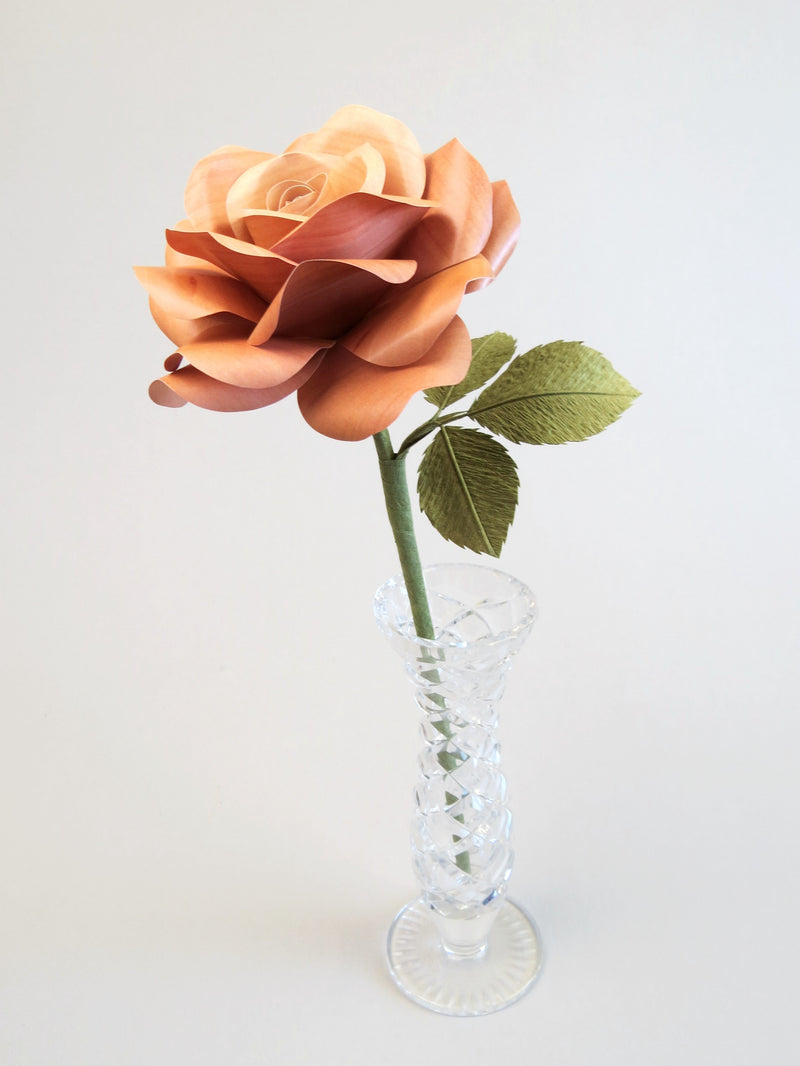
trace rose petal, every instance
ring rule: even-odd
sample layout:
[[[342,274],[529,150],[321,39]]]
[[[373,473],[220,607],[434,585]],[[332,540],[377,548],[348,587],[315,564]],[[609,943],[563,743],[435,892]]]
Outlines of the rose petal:
[[[461,319],[456,317],[445,329],[428,352],[417,362],[410,366],[387,368],[365,363],[340,344],[326,354],[320,366],[309,380],[298,390],[298,402],[303,417],[315,430],[334,439],[352,441],[362,440],[386,428],[397,418],[413,395],[420,390],[437,385],[454,384],[463,379],[471,362],[471,343],[467,329]]]
[[[311,259],[382,259],[393,254],[404,237],[420,220],[428,209],[427,204],[387,198],[362,192],[346,195],[318,211],[291,234],[271,248],[275,253],[298,262]],[[404,255],[402,259],[414,259]]]
[[[185,406],[188,400],[178,393],[169,383],[178,371],[174,371],[173,373],[155,381],[153,381],[149,387],[148,392],[150,399],[158,405],[163,407],[178,408]],[[191,370],[193,368],[184,368],[184,373],[186,369]]]
[[[165,266],[169,268],[187,268],[200,269],[225,274],[224,270],[205,260],[176,251],[167,244],[165,248]],[[181,220],[172,229],[183,232],[196,232],[189,220]]]
[[[208,325],[207,321],[203,320],[190,321],[185,319],[178,319],[166,313],[151,297],[149,303],[151,314],[158,328],[177,346],[188,343],[204,332]]]
[[[520,215],[506,181],[499,181],[492,184],[493,196],[493,219],[492,232],[483,250],[483,254],[489,262],[496,277],[502,269],[516,246],[520,228]],[[484,287],[490,283],[492,278],[472,281],[467,288],[468,293]]]
[[[311,209],[315,206],[326,183],[325,173],[319,173],[300,183],[295,179],[289,179],[276,183],[268,189],[266,199],[267,208],[277,212],[286,210],[304,217],[311,213]]]
[[[273,299],[294,268],[295,264],[258,247],[221,234],[186,232],[178,230],[167,230],[167,242],[177,251],[206,260],[230,274],[246,282],[267,302]]]
[[[487,175],[480,163],[455,139],[426,157],[428,177],[425,192],[426,199],[437,201],[397,254],[417,260],[419,265],[416,277],[422,279],[451,265],[471,258],[481,253],[492,231],[492,189]]]
[[[442,271],[421,282],[389,296],[342,339],[348,350],[368,362],[383,366],[399,366],[415,363],[432,345],[455,315],[463,297],[466,285],[473,279],[491,274],[489,264],[481,255]]]
[[[216,380],[250,389],[272,388],[297,374],[321,349],[331,347],[334,342],[327,340],[274,338],[266,345],[257,347],[250,344],[245,335],[234,336],[223,327],[217,327],[209,330],[192,342],[181,346],[179,354],[190,364]]]
[[[233,233],[238,239],[247,240],[247,229],[243,219],[250,211],[263,209],[276,210],[275,206],[267,202],[269,193],[272,188],[286,182],[300,184],[306,184],[336,164],[336,157],[322,157],[305,153],[288,153],[280,156],[271,157],[261,164],[252,167],[243,172],[230,187],[226,201],[226,215]],[[304,215],[303,211],[290,208],[288,213]],[[315,202],[319,194],[318,190],[314,196]]]
[[[185,193],[185,207],[188,218],[195,229],[213,231],[233,235],[228,219],[225,207],[228,191],[234,181],[245,171],[273,157],[267,153],[258,152],[236,146],[225,146],[205,157],[195,166],[188,181]]]
[[[180,346],[192,342],[213,326],[225,326],[230,334],[236,335],[247,334],[252,327],[251,323],[230,313],[224,312],[199,319],[191,320],[178,318],[168,314],[151,298],[150,303],[150,311],[157,326],[174,344]]]
[[[386,166],[386,180],[382,191],[387,194],[420,198],[425,186],[425,160],[416,138],[403,123],[392,117],[359,105],[351,105],[341,109],[328,120],[319,131],[301,136],[288,147],[287,151],[327,153],[343,156],[365,143],[372,145],[381,155]]]
[[[205,409],[217,411],[240,411],[253,410],[268,406],[291,394],[312,375],[323,356],[321,352],[291,378],[276,387],[259,389],[242,388],[215,380],[191,366],[184,367],[153,382],[149,389],[150,398],[160,406],[179,407],[188,402]]]
[[[297,266],[283,288],[267,309],[250,336],[250,344],[261,345],[275,334],[292,336],[337,337],[356,323],[371,309],[391,285],[398,285],[412,278],[416,264],[405,260],[309,260]]]
[[[385,184],[386,170],[384,162],[379,152],[369,144],[363,144],[341,157],[332,157],[337,161],[326,170],[326,182],[311,213],[315,213],[325,206],[346,195],[356,192],[381,193]]]
[[[286,237],[300,225],[307,221],[305,216],[272,212],[265,209],[261,211],[251,211],[243,216],[242,220],[249,236],[243,240],[251,239],[253,243],[264,249],[271,250],[276,243]]]
[[[214,272],[179,268],[138,267],[133,269],[140,282],[165,313],[176,318],[195,319],[220,312],[228,312],[254,322],[258,321],[266,309],[266,302],[258,297],[249,287],[231,277]]]

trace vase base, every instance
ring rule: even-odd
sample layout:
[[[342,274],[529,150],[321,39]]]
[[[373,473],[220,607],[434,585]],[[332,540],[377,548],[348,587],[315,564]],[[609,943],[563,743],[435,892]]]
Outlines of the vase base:
[[[542,954],[538,933],[532,919],[516,904],[506,899],[500,910],[489,934],[485,950],[477,957],[459,958],[447,953],[444,949],[430,909],[422,899],[416,899],[401,910],[388,931],[387,952],[390,973],[401,991],[414,1002],[433,1011],[452,1016],[478,1016],[498,1011],[518,1000],[531,988],[541,970]]]

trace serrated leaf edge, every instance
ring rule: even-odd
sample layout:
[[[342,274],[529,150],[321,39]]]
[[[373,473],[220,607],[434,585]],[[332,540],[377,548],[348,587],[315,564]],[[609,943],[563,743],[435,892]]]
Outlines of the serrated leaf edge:
[[[472,344],[477,340],[484,342],[479,349],[473,351],[470,366],[465,377],[469,374],[472,364],[479,355],[483,347],[489,343],[494,337],[501,335],[508,338],[511,342],[511,353],[505,361],[488,379],[468,390],[455,401],[449,399],[453,391],[457,389],[459,385],[463,384],[464,379],[449,386],[440,386],[423,390],[423,397],[434,406],[437,402],[431,399],[429,393],[433,392],[435,388],[446,388],[445,398],[437,407],[435,418],[452,403],[465,398],[478,389],[488,388],[491,383],[503,372],[507,369],[519,355],[516,351],[518,342],[516,338],[502,330],[497,330],[480,338],[472,338]]]

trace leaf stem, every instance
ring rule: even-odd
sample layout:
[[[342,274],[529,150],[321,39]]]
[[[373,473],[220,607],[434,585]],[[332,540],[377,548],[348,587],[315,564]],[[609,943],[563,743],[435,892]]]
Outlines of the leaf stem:
[[[409,434],[400,446],[397,453],[398,457],[403,457],[411,447],[439,428],[439,420],[438,415],[420,426]]]
[[[448,415],[440,415],[439,413],[410,433],[401,444],[397,453],[397,457],[404,457],[411,447],[438,429],[452,422],[468,416],[468,411],[452,413]]]

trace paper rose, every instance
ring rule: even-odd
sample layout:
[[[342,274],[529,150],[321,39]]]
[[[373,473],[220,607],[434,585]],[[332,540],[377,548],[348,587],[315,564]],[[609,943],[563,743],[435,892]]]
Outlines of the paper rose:
[[[177,349],[165,362],[168,373],[150,386],[153,401],[173,408],[189,402],[216,411],[249,410],[267,406],[296,391],[303,418],[316,430],[335,439],[360,440],[388,428],[418,390],[460,382],[470,365],[471,345],[467,330],[457,313],[464,293],[487,285],[501,269],[515,246],[520,218],[505,181],[491,183],[480,163],[456,140],[425,156],[410,130],[398,120],[358,105],[340,109],[318,132],[299,137],[280,156],[227,146],[200,160],[190,176],[185,195],[186,219],[167,231],[165,267],[137,267],[137,276],[149,293],[153,318]]]

